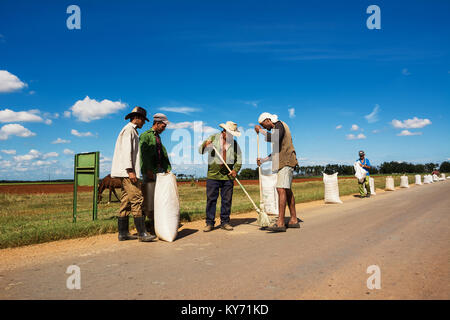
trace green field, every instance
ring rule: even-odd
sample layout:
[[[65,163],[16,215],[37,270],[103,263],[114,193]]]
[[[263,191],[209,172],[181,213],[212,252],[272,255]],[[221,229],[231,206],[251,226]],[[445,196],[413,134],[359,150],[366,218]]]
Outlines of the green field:
[[[72,223],[72,193],[54,194],[31,194],[27,195],[9,194],[0,194],[0,248],[14,247],[57,240],[89,236],[99,234],[117,232],[117,222],[116,217],[119,206],[118,202],[107,203],[107,190],[103,195],[103,200],[98,206],[98,221],[92,221],[90,202],[93,194],[86,192],[80,192],[78,196],[78,214],[76,223]],[[205,218],[206,195],[205,188],[194,185],[186,184],[179,186],[181,221],[191,221]],[[324,187],[322,181],[293,183],[293,189],[297,203],[324,199]],[[234,190],[232,209],[232,215],[252,211],[252,206],[240,188],[236,186]],[[355,179],[341,179],[339,182],[340,196],[358,193],[358,185]],[[257,204],[259,200],[259,185],[249,185],[245,187]],[[385,185],[385,176],[375,176],[375,184],[377,189],[383,189]],[[395,185],[400,186],[400,176],[395,176]],[[410,184],[414,183],[414,175],[409,175]],[[218,205],[218,213],[220,209],[220,199]],[[130,227],[134,225],[130,218]]]

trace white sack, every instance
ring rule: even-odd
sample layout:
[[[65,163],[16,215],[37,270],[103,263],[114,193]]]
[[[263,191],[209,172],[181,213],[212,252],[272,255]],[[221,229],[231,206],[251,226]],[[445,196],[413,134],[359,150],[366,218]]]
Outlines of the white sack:
[[[325,187],[325,203],[342,203],[342,202],[339,197],[339,191],[337,173],[330,175],[323,173],[323,179]]]
[[[262,193],[262,200],[261,198],[262,205],[262,209],[268,214],[274,215],[278,215],[278,193],[276,189],[277,178],[277,174],[263,174],[261,169],[260,171],[260,182]]]
[[[415,184],[418,185],[422,185],[421,176],[422,175],[415,175]]]
[[[372,195],[376,195],[376,191],[374,178],[370,177],[369,178],[369,183],[371,194]]]
[[[172,173],[158,173],[157,176],[155,188],[154,216],[155,220],[155,232],[159,239],[171,242],[177,237],[180,216],[179,211],[180,208],[179,203],[179,198],[176,181],[176,176]]]
[[[441,173],[441,177],[440,178],[444,180],[446,179],[446,175],[443,173]]]
[[[355,176],[361,184],[362,183],[365,181],[365,180],[367,173],[365,169],[361,167],[360,163],[359,162],[355,162],[354,164]]]
[[[390,191],[395,191],[395,187],[394,178],[392,176],[388,176],[387,178],[386,176],[386,185],[385,190]]]
[[[400,181],[401,179],[400,183],[400,187],[403,188],[409,188],[409,183],[408,176],[401,176]]]
[[[432,177],[434,182],[439,181],[439,179],[437,175],[435,173]]]
[[[430,184],[431,183],[428,175],[424,175],[423,184]]]

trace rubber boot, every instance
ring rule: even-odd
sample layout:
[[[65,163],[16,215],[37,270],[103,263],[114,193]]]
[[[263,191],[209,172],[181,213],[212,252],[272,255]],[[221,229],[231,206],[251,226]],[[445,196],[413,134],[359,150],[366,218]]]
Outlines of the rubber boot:
[[[155,240],[156,238],[156,236],[154,236],[146,232],[145,223],[145,216],[141,216],[139,217],[134,217],[134,222],[138,233],[138,237],[139,241],[144,242],[150,242]]]
[[[130,234],[129,231],[129,217],[127,216],[123,217],[118,217],[118,229],[119,233],[118,237],[119,241],[131,240],[135,240],[138,238],[137,237]]]

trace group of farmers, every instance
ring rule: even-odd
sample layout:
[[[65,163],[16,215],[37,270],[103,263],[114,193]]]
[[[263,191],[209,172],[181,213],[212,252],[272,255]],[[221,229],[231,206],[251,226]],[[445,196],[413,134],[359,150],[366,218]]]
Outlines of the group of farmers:
[[[111,177],[122,179],[122,190],[118,221],[119,241],[135,239],[145,242],[155,241],[156,237],[153,233],[154,225],[152,205],[145,197],[145,187],[148,182],[155,181],[158,173],[166,173],[171,171],[171,166],[167,151],[163,145],[160,136],[169,123],[167,117],[161,113],[154,114],[152,127],[139,136],[137,129],[141,129],[148,120],[146,109],[136,106],[125,118],[128,122],[119,133],[116,143],[112,162]],[[233,230],[230,220],[234,181],[242,165],[242,156],[240,148],[234,137],[239,137],[241,134],[236,123],[228,121],[219,125],[222,131],[212,135],[200,145],[199,150],[201,154],[208,153],[208,167],[206,187],[207,202],[206,207],[206,225],[203,231],[208,232],[214,230],[217,200],[220,192],[221,198],[220,221],[220,228],[229,231]],[[272,171],[277,173],[277,182],[276,187],[279,199],[278,220],[266,229],[275,232],[284,232],[288,228],[300,228],[299,220],[296,215],[294,194],[291,189],[294,169],[298,164],[290,130],[287,124],[271,113],[262,113],[258,119],[259,125],[255,125],[255,131],[264,135],[267,142],[272,142],[272,152],[268,157],[256,159],[258,166],[267,161],[272,161]],[[133,216],[138,236],[130,235],[129,230],[129,214]],[[286,204],[290,211],[290,219],[287,224],[284,219]]]

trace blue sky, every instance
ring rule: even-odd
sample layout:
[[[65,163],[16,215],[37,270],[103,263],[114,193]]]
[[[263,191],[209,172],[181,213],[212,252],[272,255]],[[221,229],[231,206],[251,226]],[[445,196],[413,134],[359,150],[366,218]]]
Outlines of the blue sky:
[[[190,131],[193,121],[202,121],[207,132],[228,120],[236,121],[243,131],[255,124],[261,112],[275,113],[290,126],[300,164],[352,163],[363,148],[373,164],[378,165],[384,161],[441,162],[449,159],[450,59],[450,1],[443,1],[272,1],[14,1],[2,0],[0,8],[0,179],[40,179],[73,177],[73,153],[99,150],[102,156],[102,175],[108,173],[117,134],[125,123],[124,117],[136,104],[146,108],[149,113],[164,112],[174,126]],[[66,8],[73,3],[81,8],[81,30],[68,30]],[[381,8],[381,30],[368,30],[366,8],[374,3]],[[172,150],[180,141],[171,139],[174,128],[163,133],[163,141],[176,162],[181,158]],[[173,171],[201,175],[207,174],[202,166],[195,169],[179,164]],[[250,157],[256,156],[253,137]],[[82,138],[72,133],[92,133]],[[195,152],[197,141],[193,141],[191,158]]]

